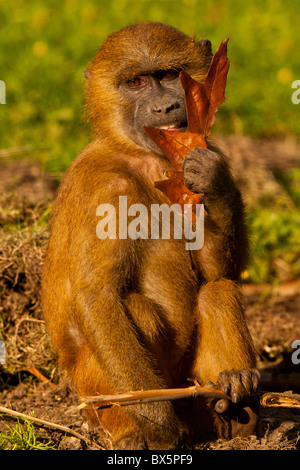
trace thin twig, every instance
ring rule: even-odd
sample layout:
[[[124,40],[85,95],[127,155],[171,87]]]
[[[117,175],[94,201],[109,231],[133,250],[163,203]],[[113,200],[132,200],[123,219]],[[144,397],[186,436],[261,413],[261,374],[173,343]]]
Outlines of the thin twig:
[[[274,407],[295,408],[300,408],[300,394],[294,394],[291,392],[265,392],[261,397],[260,402],[262,406],[267,407]]]
[[[98,409],[108,408],[114,405],[124,406],[161,401],[176,400],[186,398],[194,398],[198,396],[202,396],[208,398],[231,399],[228,395],[224,394],[222,390],[203,387],[197,384],[196,385],[184,388],[169,389],[149,390],[128,392],[123,394],[111,395],[85,396],[81,396],[80,399],[82,403],[79,406],[80,409],[84,408],[88,408],[91,403]]]
[[[25,370],[26,370],[32,374],[40,380],[45,383],[48,383],[51,387],[56,388],[57,388],[57,386],[41,373],[38,369],[33,366],[26,368]]]
[[[134,391],[121,394],[113,395],[83,396],[79,397],[81,402],[78,406],[79,409],[86,409],[93,405],[93,409],[102,409],[109,408],[115,405],[120,406],[125,406],[162,401],[168,401],[189,398],[195,398],[201,396],[205,398],[213,398],[231,400],[229,396],[224,394],[222,390],[204,387],[202,387],[197,383],[193,386],[177,389],[166,389],[152,390]],[[244,398],[245,403],[258,403],[264,407],[300,408],[300,395],[289,392],[275,392],[259,391]]]
[[[93,445],[99,449],[103,448],[91,440],[73,430],[68,427],[64,426],[38,418],[18,412],[2,406],[0,406],[0,412],[11,416],[18,419],[19,418],[26,420],[31,421],[40,425],[52,428],[73,435],[79,439],[84,441],[88,446]]]

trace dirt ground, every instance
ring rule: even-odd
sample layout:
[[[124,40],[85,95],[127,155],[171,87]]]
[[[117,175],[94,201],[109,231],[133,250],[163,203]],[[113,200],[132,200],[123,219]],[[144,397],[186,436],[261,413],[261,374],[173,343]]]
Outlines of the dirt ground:
[[[92,439],[92,443],[49,427],[36,425],[39,440],[51,441],[57,449],[83,449],[110,448],[110,441],[99,441],[96,435],[89,431],[81,413],[77,408],[78,399],[67,378],[59,373],[44,324],[40,303],[40,279],[48,233],[47,226],[40,222],[47,216],[55,195],[57,183],[53,175],[44,174],[39,165],[30,161],[1,158],[0,165],[0,331],[6,345],[6,365],[0,366],[0,405],[42,419],[71,428],[87,439]],[[244,284],[243,288],[247,305],[246,316],[259,356],[259,366],[261,373],[260,389],[277,392],[291,390],[295,393],[300,393],[300,365],[294,365],[291,358],[293,341],[300,340],[300,279],[293,279],[278,286]],[[285,193],[274,176],[274,169],[287,170],[300,165],[300,143],[292,139],[281,141],[256,141],[240,136],[232,136],[217,141],[227,154],[230,147],[232,167],[243,192],[246,203],[254,204],[265,191],[272,194]],[[261,422],[259,436],[246,439],[236,439],[226,442],[218,440],[205,443],[199,448],[215,450],[283,450],[299,448],[300,424],[300,409],[274,408],[261,408]],[[0,417],[0,432],[7,432],[6,424],[13,426],[16,421],[4,413]],[[36,375],[37,369],[52,382],[42,382]],[[6,230],[14,225],[20,230]]]

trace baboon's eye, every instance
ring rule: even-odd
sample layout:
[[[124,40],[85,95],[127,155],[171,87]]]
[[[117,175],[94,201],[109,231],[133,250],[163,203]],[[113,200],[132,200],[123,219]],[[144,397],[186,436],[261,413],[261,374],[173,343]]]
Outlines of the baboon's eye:
[[[135,77],[135,78],[130,80],[127,82],[127,86],[130,88],[136,88],[141,87],[146,85],[147,81],[147,77],[145,76],[138,76],[140,77]]]

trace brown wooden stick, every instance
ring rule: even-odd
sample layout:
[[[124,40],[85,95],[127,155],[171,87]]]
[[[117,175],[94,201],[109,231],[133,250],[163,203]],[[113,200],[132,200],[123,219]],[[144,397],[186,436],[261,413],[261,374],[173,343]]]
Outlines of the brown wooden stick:
[[[275,407],[296,408],[300,408],[300,394],[294,394],[291,392],[285,392],[281,393],[275,392],[266,392],[261,396],[260,400],[260,404],[265,407]]]
[[[193,398],[201,396],[205,398],[213,398],[231,400],[229,396],[224,394],[222,390],[203,387],[197,384],[186,388],[137,391],[128,392],[123,394],[111,395],[85,396],[79,396],[81,403],[78,407],[82,409],[90,408],[92,404],[93,409],[100,409],[109,408],[113,406],[126,406],[160,401],[175,400],[189,398]],[[300,408],[300,395],[289,392],[280,393],[276,392],[271,392],[259,391],[244,399],[248,403],[257,402],[264,407],[275,407]]]
[[[56,388],[58,387],[53,383],[46,377],[36,368],[33,366],[26,368],[25,370],[26,370],[35,376],[43,382],[46,383],[48,383],[51,387]]]
[[[208,398],[230,399],[231,398],[222,392],[224,391],[216,389],[202,387],[196,383],[194,386],[183,388],[136,391],[128,392],[123,394],[111,395],[85,396],[79,397],[82,402],[79,406],[79,408],[88,408],[90,404],[94,404],[93,407],[99,409],[108,408],[114,405],[125,406],[159,401],[176,400],[186,398],[194,398],[198,396],[202,396]]]

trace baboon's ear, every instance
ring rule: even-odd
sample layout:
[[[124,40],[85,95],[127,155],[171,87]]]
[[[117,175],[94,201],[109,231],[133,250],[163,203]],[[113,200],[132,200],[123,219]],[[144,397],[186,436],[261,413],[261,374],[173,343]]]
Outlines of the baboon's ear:
[[[206,55],[211,55],[212,57],[212,48],[210,40],[206,39],[203,39],[198,42],[198,43],[205,52]]]
[[[86,79],[89,79],[90,78],[90,74],[88,70],[89,69],[85,69],[83,73]]]

